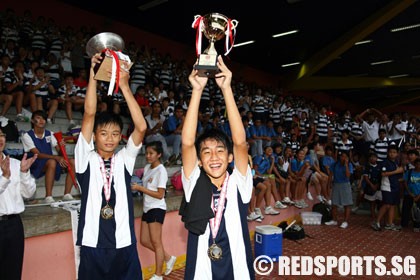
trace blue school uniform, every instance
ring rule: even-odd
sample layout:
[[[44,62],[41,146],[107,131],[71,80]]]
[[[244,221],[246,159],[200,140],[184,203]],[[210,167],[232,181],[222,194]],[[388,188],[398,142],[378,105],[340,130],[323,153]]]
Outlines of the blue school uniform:
[[[395,174],[390,176],[383,176],[381,182],[382,202],[387,205],[399,205],[400,198],[399,187],[399,174]],[[398,167],[398,160],[392,161],[387,158],[387,159],[381,162],[381,172],[390,172],[395,171]]]
[[[33,141],[35,146],[39,152],[44,154],[53,155],[52,151],[51,142],[51,132],[45,129],[44,138],[40,139],[36,137],[34,132],[32,129],[27,132]],[[42,171],[48,159],[43,159],[37,158],[30,168],[31,174],[37,179],[46,175]],[[55,180],[58,181],[61,175],[61,167],[57,161],[55,173]],[[28,155],[29,158],[34,156],[33,152],[29,152]]]
[[[258,165],[258,172],[261,174],[265,174],[268,169],[270,168],[271,164],[271,158],[268,158],[264,155],[259,155],[254,158],[253,163],[254,165]]]

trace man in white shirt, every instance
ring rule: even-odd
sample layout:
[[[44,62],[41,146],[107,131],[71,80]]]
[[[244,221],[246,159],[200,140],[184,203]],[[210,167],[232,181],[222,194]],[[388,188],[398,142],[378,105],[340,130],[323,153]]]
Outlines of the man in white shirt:
[[[390,141],[394,141],[399,147],[400,142],[404,135],[406,131],[407,127],[405,123],[401,122],[401,119],[399,113],[395,113],[392,121],[388,123],[388,128]]]
[[[24,211],[24,203],[23,198],[30,198],[36,192],[36,184],[34,179],[30,174],[29,169],[33,162],[36,160],[37,156],[27,159],[26,153],[21,161],[17,160],[3,154],[6,142],[6,136],[0,129],[0,210],[0,279],[21,279],[24,248],[24,232],[22,222],[19,214]]]
[[[366,110],[358,116],[360,122],[362,122],[362,127],[363,131],[365,134],[365,144],[363,149],[363,153],[367,155],[369,151],[369,149],[371,145],[375,140],[379,138],[379,133],[378,135],[379,128],[379,124],[377,120],[375,118],[375,113],[380,117],[384,116],[383,115],[379,110],[372,108]],[[369,114],[367,118],[367,121],[363,120],[366,114]]]

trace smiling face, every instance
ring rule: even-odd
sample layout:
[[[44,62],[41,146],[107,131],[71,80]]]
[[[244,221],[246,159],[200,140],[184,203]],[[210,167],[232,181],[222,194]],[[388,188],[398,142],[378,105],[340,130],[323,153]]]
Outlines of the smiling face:
[[[217,180],[224,177],[229,163],[233,161],[233,155],[228,153],[227,147],[221,142],[211,138],[203,141],[201,144],[199,155],[199,166],[203,168],[212,181]]]
[[[101,152],[109,153],[115,151],[121,139],[121,130],[120,126],[114,123],[110,123],[102,126],[98,126],[95,132],[94,139],[99,154],[101,154]]]

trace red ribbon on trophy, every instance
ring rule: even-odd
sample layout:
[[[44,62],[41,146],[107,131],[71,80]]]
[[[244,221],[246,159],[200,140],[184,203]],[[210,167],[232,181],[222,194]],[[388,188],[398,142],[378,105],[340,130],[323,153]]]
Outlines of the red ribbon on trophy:
[[[203,21],[203,17],[201,16],[197,17],[196,17],[192,25],[193,29],[197,29],[196,40],[196,49],[197,57],[201,54],[202,40],[202,33]]]
[[[109,53],[113,58],[113,63],[115,60],[116,66],[116,68],[112,67],[112,74],[110,84],[110,88],[111,86],[111,85],[115,84],[115,88],[114,93],[117,93],[119,89],[119,81],[120,75],[119,71],[120,67],[120,63],[119,58],[115,51],[113,51],[107,48],[108,49],[104,49],[102,52],[106,54]],[[115,80],[112,79],[114,78]]]
[[[71,165],[69,160],[67,154],[65,147],[61,142],[62,142],[63,138],[62,132],[58,132],[53,134],[59,144],[60,150],[67,164],[68,171],[72,179],[75,188],[78,188],[77,185],[75,178],[75,177],[71,168]]]

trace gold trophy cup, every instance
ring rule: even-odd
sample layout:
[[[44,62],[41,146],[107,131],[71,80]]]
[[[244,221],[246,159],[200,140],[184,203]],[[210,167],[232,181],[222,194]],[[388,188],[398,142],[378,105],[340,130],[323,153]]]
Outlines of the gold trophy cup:
[[[217,13],[209,13],[202,17],[196,14],[194,23],[196,28],[199,28],[198,32],[203,32],[205,36],[209,41],[210,44],[206,50],[201,54],[199,54],[199,50],[197,50],[199,57],[198,62],[195,66],[195,69],[198,70],[198,75],[213,78],[219,71],[217,64],[217,57],[218,55],[214,45],[215,42],[221,39],[225,36],[228,36],[227,40],[231,39],[232,31],[236,28],[238,24],[238,20],[231,20],[227,17],[221,14]],[[226,56],[229,51],[227,50]]]

